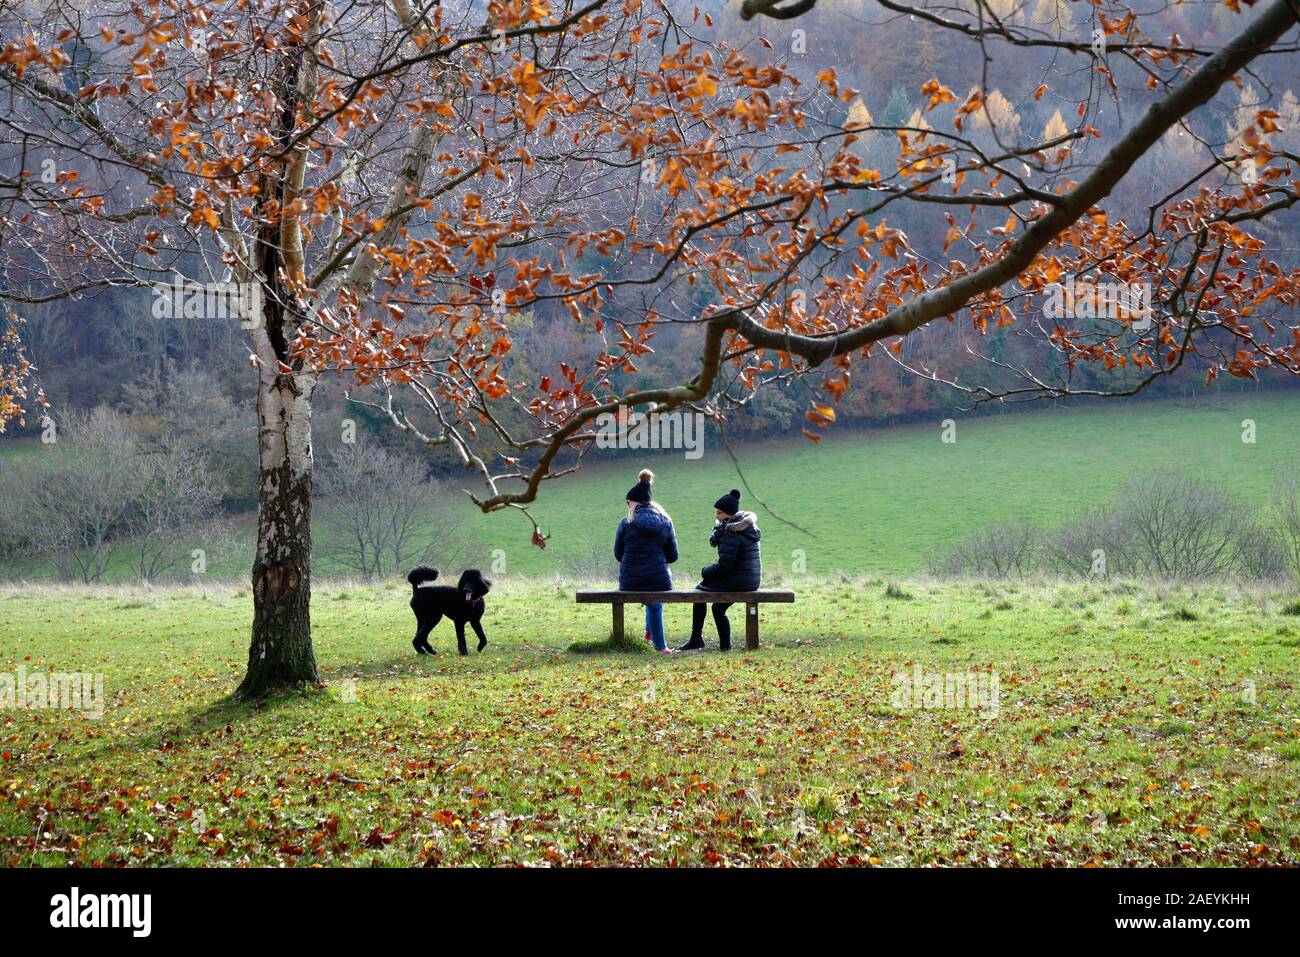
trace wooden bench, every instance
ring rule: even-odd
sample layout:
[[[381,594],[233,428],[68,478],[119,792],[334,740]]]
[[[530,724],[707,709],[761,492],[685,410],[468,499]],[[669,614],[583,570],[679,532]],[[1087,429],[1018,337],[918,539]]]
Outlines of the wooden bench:
[[[745,623],[746,649],[759,648],[759,627],[758,604],[767,602],[794,603],[795,592],[787,590],[763,590],[740,592],[719,592],[692,589],[662,592],[640,592],[609,590],[580,590],[576,592],[576,603],[603,603],[612,605],[613,635],[617,638],[624,636],[624,604],[667,603],[743,603],[746,607]]]

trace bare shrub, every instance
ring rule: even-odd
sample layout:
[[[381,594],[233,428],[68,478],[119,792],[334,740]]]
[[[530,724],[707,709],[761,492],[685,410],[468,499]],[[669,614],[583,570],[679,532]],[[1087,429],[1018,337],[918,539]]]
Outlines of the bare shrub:
[[[1043,533],[1020,521],[988,526],[935,553],[928,562],[932,575],[1005,578],[1029,573],[1037,568],[1049,573],[1076,578],[1100,576],[1187,580],[1210,579],[1234,574],[1253,580],[1274,580],[1283,576],[1288,566],[1300,570],[1300,496],[1293,477],[1277,492],[1278,510],[1282,515],[1281,529],[1252,517],[1248,510],[1215,485],[1184,474],[1151,475],[1131,482],[1111,503],[1084,511]],[[1287,507],[1294,519],[1294,538],[1287,528]]]
[[[581,581],[618,581],[618,564],[613,555],[613,535],[601,540],[589,538],[575,545],[573,549],[557,554],[557,560],[566,577]]]
[[[935,553],[928,563],[932,574],[945,576],[993,577],[997,578],[1020,577],[1035,571],[1040,533],[1036,526],[1022,520],[1012,520],[985,526],[970,533],[957,542]]]
[[[157,450],[140,454],[136,462],[135,497],[123,532],[130,540],[136,576],[142,582],[158,581],[189,556],[189,547],[194,537],[201,536],[209,553],[228,536],[218,516],[225,488],[208,458],[201,450],[187,443],[168,440]]]
[[[1274,492],[1274,506],[1277,514],[1279,534],[1288,571],[1293,579],[1300,582],[1300,472],[1293,465],[1283,474]]]
[[[445,490],[428,477],[424,463],[412,456],[386,449],[372,440],[359,435],[356,443],[343,445],[332,452],[317,478],[318,488],[325,498],[320,521],[328,531],[320,545],[324,560],[367,581],[405,570],[410,566],[431,560],[446,566],[454,565],[466,550],[465,539],[448,513]]]
[[[248,402],[237,403],[226,393],[221,379],[210,369],[193,363],[184,366],[171,361],[152,367],[124,389],[123,411],[130,416],[130,424],[141,440],[155,447],[183,445],[199,451],[220,481],[224,496],[228,496],[233,507],[256,502],[258,463],[255,443],[249,443],[250,430],[255,428],[256,416]]]
[[[1117,508],[1118,520],[1132,535],[1130,556],[1133,564],[1131,573],[1144,577],[1185,580],[1215,578],[1233,569],[1235,531],[1248,520],[1243,508],[1213,484],[1182,474],[1157,474],[1133,481],[1122,491]]]
[[[185,539],[208,529],[210,539],[225,486],[213,476],[204,456],[189,445],[169,442],[155,448],[147,447],[125,418],[103,407],[86,414],[69,413],[58,417],[57,441],[38,455],[4,466],[3,483],[8,493],[0,504],[3,547],[12,559],[50,563],[62,580],[87,583],[103,581],[113,554],[130,553],[130,567],[141,582],[155,581],[186,557]]]
[[[140,486],[136,439],[121,417],[103,407],[86,414],[66,413],[55,417],[58,439],[40,455],[5,466],[4,484],[8,490],[3,507],[13,516],[6,524],[20,527],[25,538],[20,548],[32,557],[51,563],[62,581],[100,582],[117,542],[127,534],[127,525]]]
[[[1289,570],[1287,547],[1284,534],[1268,523],[1259,519],[1245,522],[1233,532],[1231,567],[1244,579],[1255,581],[1278,581],[1287,578]]]
[[[1114,507],[1107,505],[1088,510],[1044,533],[1040,550],[1040,559],[1044,570],[1067,577],[1086,578],[1131,574],[1134,566],[1132,555],[1133,535],[1124,525]]]
[[[1038,557],[1045,570],[1073,579],[1080,579],[1099,574],[1103,576],[1112,570],[1112,555],[1117,553],[1117,533],[1120,529],[1115,528],[1114,512],[1107,507],[1099,507],[1085,513],[1043,533]]]

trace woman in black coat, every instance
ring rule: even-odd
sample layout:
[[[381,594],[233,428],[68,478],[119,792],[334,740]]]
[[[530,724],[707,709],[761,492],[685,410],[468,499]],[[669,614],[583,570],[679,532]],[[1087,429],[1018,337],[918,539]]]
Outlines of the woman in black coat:
[[[756,514],[739,510],[740,492],[734,489],[714,503],[716,522],[710,537],[710,544],[718,550],[718,561],[702,570],[702,581],[696,587],[700,590],[725,592],[757,590],[761,580],[761,533],[757,525]],[[731,625],[726,613],[732,603],[712,603],[712,613],[718,633],[720,651],[730,651]],[[703,650],[704,646],[702,634],[705,617],[705,604],[693,605],[693,621],[690,639],[679,651]]]

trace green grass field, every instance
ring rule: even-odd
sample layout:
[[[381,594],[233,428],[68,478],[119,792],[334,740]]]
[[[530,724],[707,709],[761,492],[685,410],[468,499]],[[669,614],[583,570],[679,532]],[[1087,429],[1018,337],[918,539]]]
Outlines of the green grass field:
[[[687,586],[706,559],[713,498],[738,482],[725,450],[711,448],[700,462],[664,455],[601,466],[549,486],[535,513],[553,537],[546,552],[529,546],[527,521],[458,505],[474,547],[455,563],[494,568],[486,653],[459,658],[447,624],[433,635],[437,658],[415,657],[406,584],[350,585],[318,571],[313,607],[315,644],[326,687],[253,707],[228,701],[245,664],[251,603],[246,587],[215,580],[245,577],[248,557],[236,548],[202,585],[157,588],[6,585],[0,595],[0,696],[17,671],[103,674],[104,716],[16,707],[0,708],[0,865],[774,864],[1292,865],[1300,861],[1300,606],[1295,594],[1224,585],[931,582],[914,577],[926,551],[985,523],[1019,515],[1047,525],[1145,475],[1191,467],[1259,506],[1299,450],[1300,402],[1272,398],[1193,405],[1168,402],[959,421],[956,444],[942,444],[938,425],[831,435],[821,447],[790,443],[737,449],[750,484],[806,535],[762,513],[766,577],[798,589],[797,605],[764,607],[764,649],[663,658],[641,648],[578,654],[572,646],[608,635],[608,607],[575,605],[565,570],[607,548],[637,466],[651,464],[683,545],[676,581]],[[898,699],[895,676],[917,674],[998,676],[996,709]],[[670,639],[686,638],[689,610],[668,606]],[[1255,420],[1256,443],[1241,442],[1245,418]],[[806,554],[807,574],[791,572],[796,548]]]
[[[1086,506],[1107,501],[1136,477],[1182,469],[1223,483],[1246,502],[1264,504],[1285,467],[1300,461],[1300,397],[1273,396],[1264,399],[1095,405],[1083,411],[1050,411],[959,420],[956,443],[942,444],[940,423],[877,431],[830,431],[819,446],[802,439],[737,449],[737,457],[752,489],[778,514],[812,534],[793,529],[760,510],[765,570],[790,571],[794,550],[803,550],[808,574],[861,573],[904,576],[923,570],[926,552],[985,524],[1019,516],[1047,526]],[[465,513],[486,557],[492,548],[504,549],[510,571],[530,576],[556,569],[570,549],[580,554],[612,544],[612,533],[642,458],[626,452],[626,466],[603,466],[551,484],[533,513],[554,538],[545,555],[528,546],[528,522],[515,516]],[[726,449],[708,447],[702,459],[690,463],[678,453],[645,460],[660,476],[655,493],[674,518],[682,548],[681,576],[690,579],[707,560],[713,501],[738,481]],[[1242,442],[1242,420],[1255,420],[1255,443]]]
[[[1183,469],[1221,483],[1245,502],[1263,505],[1286,467],[1300,463],[1300,397],[1274,393],[1261,397],[1212,397],[1190,402],[1109,403],[1072,411],[1054,410],[958,420],[956,443],[941,443],[940,423],[874,431],[830,430],[820,446],[800,439],[737,447],[736,454],[752,489],[796,530],[760,508],[765,568],[772,578],[790,571],[799,550],[810,574],[910,575],[923,570],[927,551],[955,540],[980,525],[1020,516],[1048,526],[1087,506],[1107,501],[1135,478]],[[463,542],[454,562],[441,559],[435,542],[433,564],[495,568],[494,579],[591,573],[593,554],[612,564],[613,531],[624,510],[623,497],[643,464],[659,474],[656,494],[675,519],[681,547],[677,584],[694,584],[699,568],[710,561],[707,535],[712,523],[712,502],[730,487],[742,487],[726,449],[707,445],[702,459],[688,462],[682,454],[624,452],[622,462],[589,466],[577,475],[548,483],[533,512],[551,538],[545,552],[529,544],[532,528],[523,516],[507,512],[482,515],[459,491],[438,505],[461,521]],[[251,563],[253,525],[243,521],[233,549],[212,558],[207,577],[215,580],[244,581]],[[318,521],[318,554],[324,554],[331,533]],[[1242,442],[1244,419],[1255,422],[1255,443]],[[109,581],[131,580],[123,562],[115,564]],[[331,506],[323,499],[316,507],[323,517]],[[322,565],[319,576],[339,575]]]
[[[483,655],[456,656],[447,626],[434,633],[435,659],[412,655],[406,587],[321,587],[315,597],[315,641],[328,688],[253,708],[227,703],[245,661],[250,602],[246,588],[164,590],[29,588],[4,592],[0,642],[6,669],[103,672],[107,702],[100,721],[60,711],[0,710],[0,862],[6,865],[651,864],[1278,865],[1300,860],[1300,611],[1290,596],[1219,587],[1024,583],[994,585],[858,579],[802,582],[796,606],[765,606],[763,650],[662,657],[647,653],[574,654],[568,646],[608,630],[608,608],[574,605],[570,585],[505,583],[491,595],[486,625],[492,643]],[[909,707],[894,698],[893,675],[916,668],[942,673],[991,670],[1000,679],[996,711]],[[670,632],[684,637],[687,611],[669,605]]]

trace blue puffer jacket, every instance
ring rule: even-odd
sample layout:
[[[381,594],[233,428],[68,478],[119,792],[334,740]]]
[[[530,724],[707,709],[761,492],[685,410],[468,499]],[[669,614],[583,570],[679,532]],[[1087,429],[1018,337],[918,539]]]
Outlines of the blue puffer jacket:
[[[761,564],[760,534],[755,513],[742,511],[726,521],[715,526],[710,538],[710,544],[718,549],[718,561],[702,570],[702,580],[699,589],[715,591],[752,591],[758,589],[761,579]]]
[[[678,551],[674,528],[670,519],[647,504],[639,504],[630,523],[626,517],[618,525],[614,547],[615,559],[620,562],[619,589],[625,591],[666,591],[672,589],[672,580],[668,565],[678,561]]]

